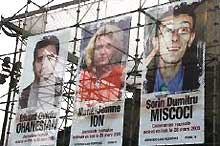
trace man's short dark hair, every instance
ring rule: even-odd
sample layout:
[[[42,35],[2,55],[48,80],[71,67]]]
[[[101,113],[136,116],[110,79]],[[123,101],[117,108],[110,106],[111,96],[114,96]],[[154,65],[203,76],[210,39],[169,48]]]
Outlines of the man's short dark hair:
[[[166,17],[173,15],[173,16],[177,16],[183,14],[185,14],[191,16],[193,20],[193,26],[192,28],[194,31],[196,19],[195,13],[194,11],[197,6],[198,6],[198,2],[193,2],[192,4],[188,4],[185,2],[184,2],[179,5],[171,6],[169,7],[167,12],[163,13],[160,17],[160,20]]]
[[[53,45],[55,46],[57,55],[59,54],[59,41],[57,37],[53,35],[47,35],[49,36],[45,36],[41,39],[43,40],[38,41],[35,47],[34,52],[34,61],[36,60],[37,52],[38,49],[45,47],[49,45]]]

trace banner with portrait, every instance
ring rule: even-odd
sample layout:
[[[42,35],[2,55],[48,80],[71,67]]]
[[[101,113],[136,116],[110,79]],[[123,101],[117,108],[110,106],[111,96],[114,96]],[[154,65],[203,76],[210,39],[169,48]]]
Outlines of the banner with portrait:
[[[145,18],[146,22],[145,29],[145,47],[143,65],[143,86],[141,95],[139,141],[139,146],[152,145],[163,145],[186,144],[204,143],[204,78],[205,70],[204,66],[205,58],[205,46],[203,34],[204,32],[202,28],[204,24],[198,22],[202,21],[201,15],[205,12],[198,8],[203,3],[200,1],[187,1],[177,2],[158,7],[145,11]]]
[[[16,145],[19,146],[56,146],[57,134],[58,130],[58,126],[60,103],[60,97],[62,96],[62,92],[63,80],[68,51],[68,46],[70,38],[70,30],[63,30],[51,33],[47,33],[33,36],[30,36],[28,39],[26,51],[26,55],[24,60],[23,71],[20,84],[18,103],[18,107],[10,137],[10,141],[9,145],[12,146]]]
[[[98,145],[104,145],[109,146],[122,145],[123,125],[124,107],[125,73],[128,51],[129,31],[131,20],[130,16],[125,18],[123,18],[99,22],[94,24],[90,24],[83,27],[81,34],[80,55],[80,60],[78,72],[78,80],[76,92],[76,97],[74,103],[75,108],[74,110],[70,141],[70,146],[85,145],[89,145],[93,146]]]

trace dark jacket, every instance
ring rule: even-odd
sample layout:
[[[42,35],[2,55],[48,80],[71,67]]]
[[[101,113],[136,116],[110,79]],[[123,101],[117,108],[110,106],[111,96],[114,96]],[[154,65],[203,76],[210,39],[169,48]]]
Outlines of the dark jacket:
[[[28,106],[28,102],[31,90],[33,83],[32,83],[24,89],[22,91],[20,95],[18,103],[20,108],[23,109],[23,108],[27,108]],[[53,96],[61,96],[62,92],[62,79],[58,78],[56,78],[55,88],[55,92]],[[58,97],[55,101],[54,106],[59,106],[56,104],[60,102],[57,101],[59,100]],[[45,93],[45,97],[47,94],[48,93]],[[46,88],[48,87],[44,87],[42,88]]]

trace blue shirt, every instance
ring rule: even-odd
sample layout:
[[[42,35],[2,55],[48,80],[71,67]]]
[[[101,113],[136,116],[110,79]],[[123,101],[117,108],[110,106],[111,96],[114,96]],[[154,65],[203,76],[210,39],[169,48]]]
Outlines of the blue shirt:
[[[159,69],[157,69],[155,82],[154,87],[154,92],[165,91],[169,91],[171,93],[177,92],[182,90],[183,84],[183,82],[184,72],[182,64],[179,70],[173,79],[168,82],[168,84],[165,83],[163,79]]]

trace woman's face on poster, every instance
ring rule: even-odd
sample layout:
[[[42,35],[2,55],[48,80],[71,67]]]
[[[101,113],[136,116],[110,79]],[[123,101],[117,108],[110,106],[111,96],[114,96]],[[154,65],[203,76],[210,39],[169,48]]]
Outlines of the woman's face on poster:
[[[116,47],[113,42],[111,38],[107,35],[103,35],[98,37],[97,38],[95,42],[95,44],[93,60],[94,65],[98,67],[106,65],[110,65],[112,60],[113,55],[116,55],[113,53],[116,53]]]

